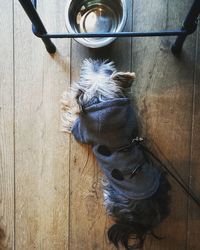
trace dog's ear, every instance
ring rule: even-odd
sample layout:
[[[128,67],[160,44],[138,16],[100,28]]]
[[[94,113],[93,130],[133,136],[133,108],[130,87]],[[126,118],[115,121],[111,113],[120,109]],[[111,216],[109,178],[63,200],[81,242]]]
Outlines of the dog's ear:
[[[114,80],[119,86],[123,88],[127,88],[131,87],[132,84],[135,79],[135,73],[133,72],[116,72],[111,75],[112,80]]]

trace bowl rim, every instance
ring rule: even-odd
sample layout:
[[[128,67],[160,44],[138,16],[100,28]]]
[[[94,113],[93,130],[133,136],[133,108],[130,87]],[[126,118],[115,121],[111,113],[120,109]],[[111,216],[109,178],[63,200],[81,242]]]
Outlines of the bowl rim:
[[[92,48],[98,48],[106,46],[114,41],[118,37],[106,37],[99,40],[100,41],[96,40],[93,42],[88,40],[84,38],[74,38],[74,40],[87,47]],[[122,18],[120,23],[115,32],[121,32],[124,28],[127,21],[128,12],[127,7],[126,0],[118,0],[121,2],[122,6]],[[72,28],[70,24],[69,17],[69,9],[71,4],[73,0],[66,0],[67,2],[65,8],[65,24],[67,29],[69,33],[74,34],[78,34]]]

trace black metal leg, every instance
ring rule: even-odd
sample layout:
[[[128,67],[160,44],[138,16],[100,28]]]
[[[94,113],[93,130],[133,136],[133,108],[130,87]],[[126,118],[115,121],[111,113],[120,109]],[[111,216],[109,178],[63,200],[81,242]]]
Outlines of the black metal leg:
[[[200,13],[200,0],[195,0],[183,24],[182,29],[183,30],[184,30],[188,33],[183,35],[178,36],[174,44],[173,44],[171,49],[173,54],[176,55],[180,53],[184,42],[187,36],[187,35],[191,34],[196,30],[197,26],[198,17]]]
[[[47,34],[47,32],[36,10],[36,9],[31,0],[18,0],[22,6],[32,23],[33,27],[33,32],[36,36],[38,35],[42,35]],[[46,48],[48,52],[52,54],[56,52],[56,48],[54,44],[51,42],[50,38],[48,38],[44,37],[46,38],[41,38],[44,43]]]
[[[71,34],[67,33],[59,34],[48,34],[37,12],[36,7],[37,0],[18,0],[22,6],[32,23],[33,32],[37,37],[41,38],[45,45],[48,52],[51,53],[55,53],[56,49],[55,45],[51,42],[50,38],[61,38],[84,37],[134,37],[157,36],[167,36],[178,35],[176,40],[171,49],[173,54],[176,55],[180,53],[184,42],[187,36],[191,34],[196,30],[197,26],[198,17],[200,13],[200,0],[194,0],[194,1],[180,30],[175,30],[155,32],[129,32],[107,33],[75,33]]]

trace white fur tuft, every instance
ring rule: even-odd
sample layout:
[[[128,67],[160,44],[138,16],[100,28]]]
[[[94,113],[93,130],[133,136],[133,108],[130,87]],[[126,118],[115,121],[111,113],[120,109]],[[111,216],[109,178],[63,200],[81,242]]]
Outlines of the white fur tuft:
[[[83,101],[85,103],[95,96],[99,98],[100,101],[106,100],[118,97],[123,95],[123,92],[121,87],[117,85],[113,79],[112,80],[111,76],[116,70],[113,62],[103,61],[97,61],[89,59],[85,59],[83,63],[81,70],[80,76],[80,80],[74,84],[72,88],[75,90],[75,89],[79,89],[84,92]]]

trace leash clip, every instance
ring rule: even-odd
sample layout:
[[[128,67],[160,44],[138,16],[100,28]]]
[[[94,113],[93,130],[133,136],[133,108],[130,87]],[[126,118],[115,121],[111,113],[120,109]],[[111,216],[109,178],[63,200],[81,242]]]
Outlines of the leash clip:
[[[134,145],[139,143],[143,141],[144,139],[140,137],[137,137],[131,140],[133,141],[129,142],[131,143],[127,145],[122,147],[117,150],[119,152],[125,152],[131,149]]]
[[[144,141],[145,140],[141,137],[137,137],[133,139],[131,143],[131,144],[135,143],[139,143]]]

